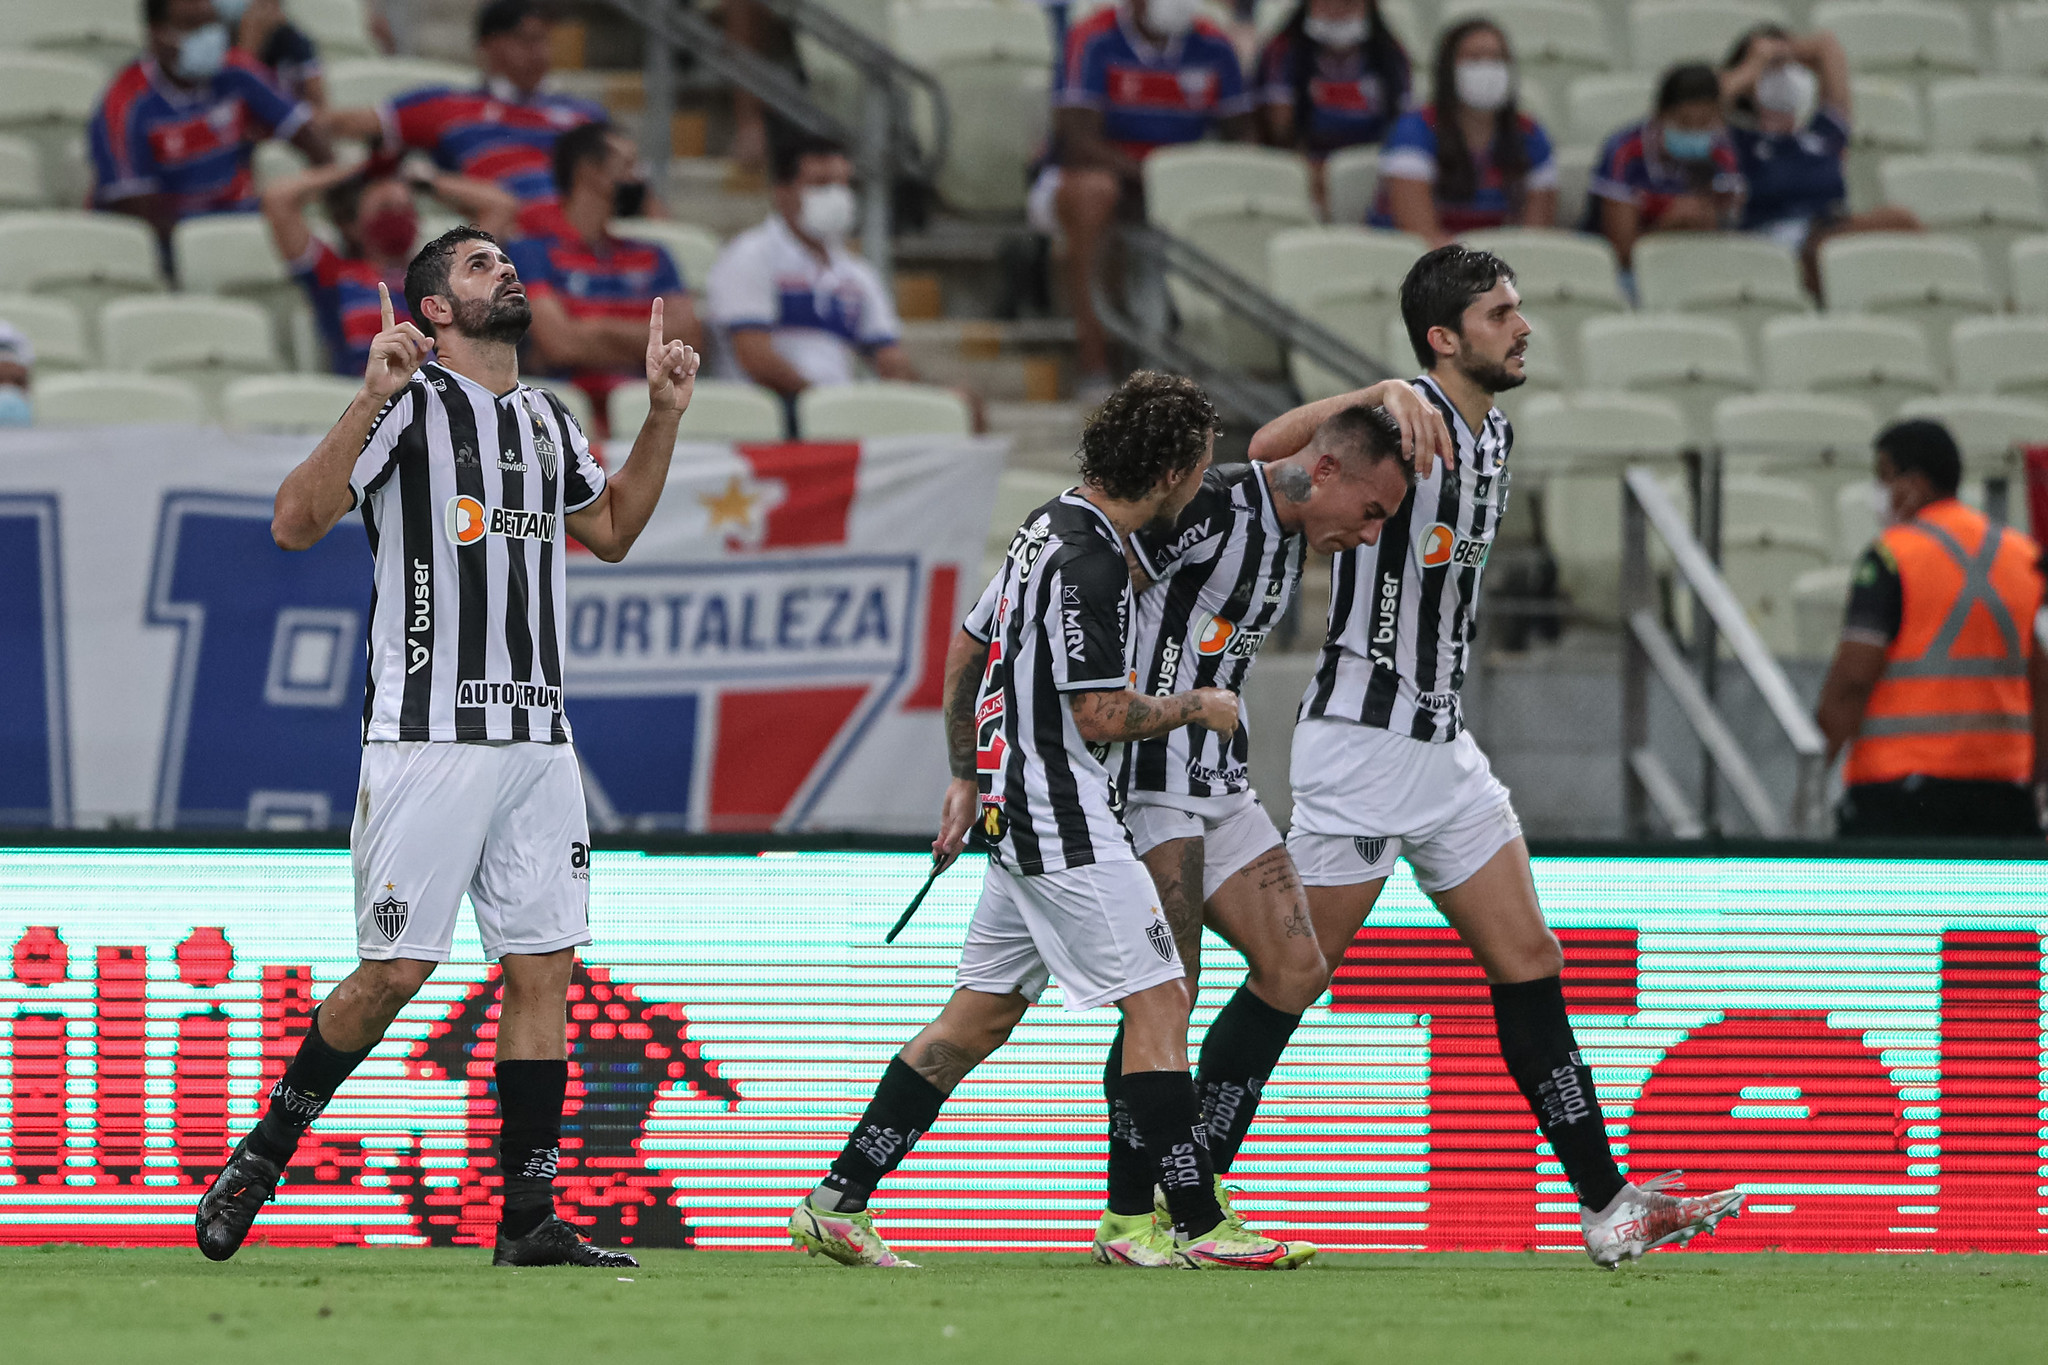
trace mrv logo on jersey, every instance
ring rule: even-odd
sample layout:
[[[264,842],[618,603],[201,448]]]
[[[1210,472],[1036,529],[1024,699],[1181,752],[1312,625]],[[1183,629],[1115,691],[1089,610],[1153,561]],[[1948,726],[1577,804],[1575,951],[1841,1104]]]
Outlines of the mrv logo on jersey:
[[[459,707],[509,706],[526,709],[560,710],[561,688],[544,684],[463,680],[458,683],[455,705]]]
[[[486,508],[478,499],[459,494],[447,503],[445,513],[445,529],[449,540],[458,545],[471,545],[487,535],[530,540],[554,540],[556,514],[495,506]]]

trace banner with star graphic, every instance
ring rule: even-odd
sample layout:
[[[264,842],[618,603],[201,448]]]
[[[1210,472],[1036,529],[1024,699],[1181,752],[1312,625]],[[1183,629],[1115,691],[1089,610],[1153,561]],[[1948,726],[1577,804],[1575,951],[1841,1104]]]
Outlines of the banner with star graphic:
[[[974,595],[1006,444],[1002,439],[900,437],[854,443],[679,446],[661,506],[626,562],[609,566],[571,546],[563,679],[595,828],[680,831],[839,830],[913,833],[931,827],[946,773],[938,713],[944,648]],[[350,516],[312,550],[288,555],[269,536],[275,488],[309,448],[305,438],[149,427],[0,434],[0,826],[308,829],[347,826],[357,784],[371,557],[361,520]]]

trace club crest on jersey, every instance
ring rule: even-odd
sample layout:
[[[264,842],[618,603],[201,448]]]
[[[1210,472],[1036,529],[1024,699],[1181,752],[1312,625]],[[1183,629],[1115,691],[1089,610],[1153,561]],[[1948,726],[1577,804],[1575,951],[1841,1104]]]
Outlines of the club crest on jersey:
[[[388,942],[394,942],[403,931],[409,917],[409,903],[392,897],[373,903],[371,909],[373,924]]]
[[[555,514],[494,506],[487,508],[478,500],[467,495],[457,495],[446,504],[444,522],[448,540],[459,546],[472,545],[487,535],[518,539],[553,540],[555,531]]]
[[[558,463],[558,447],[551,437],[537,409],[530,406],[526,409],[531,428],[535,455],[545,476],[549,478],[555,477]]]

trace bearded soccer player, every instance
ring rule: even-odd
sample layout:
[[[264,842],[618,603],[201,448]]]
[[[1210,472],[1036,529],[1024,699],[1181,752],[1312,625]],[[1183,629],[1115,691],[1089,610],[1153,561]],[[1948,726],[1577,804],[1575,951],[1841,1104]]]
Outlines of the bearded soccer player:
[[[277,1186],[302,1136],[451,950],[461,898],[468,892],[486,955],[503,966],[503,996],[494,1053],[504,1199],[493,1264],[631,1267],[633,1257],[591,1245],[553,1211],[553,1191],[567,1078],[566,999],[577,947],[588,943],[588,829],[577,761],[562,704],[561,625],[566,616],[565,530],[604,561],[620,561],[649,522],[667,477],[679,417],[690,401],[699,359],[689,346],[663,340],[662,300],[654,300],[645,363],[651,407],[624,466],[608,477],[560,401],[518,381],[516,350],[532,317],[514,265],[488,233],[459,227],[430,242],[410,261],[404,287],[413,322],[394,324],[389,292],[379,285],[383,328],[371,344],[364,386],[311,456],[286,478],[276,498],[273,537],[284,550],[309,549],[351,511],[360,510],[374,555],[363,765],[351,841],[360,965],[322,1001],[257,1126],[243,1138],[197,1206],[196,1241],[211,1260],[232,1257]]]
[[[1262,1090],[1305,1011],[1323,992],[1327,979],[1301,884],[1279,834],[1250,784],[1247,720],[1241,702],[1238,727],[1228,735],[1189,726],[1127,747],[1125,757],[1126,825],[1156,884],[1194,995],[1205,923],[1244,956],[1250,974],[1206,1032],[1197,1079],[1221,1204],[1229,1206],[1222,1184],[1250,1127]],[[1129,538],[1138,600],[1136,642],[1138,688],[1161,695],[1204,686],[1239,692],[1261,644],[1292,602],[1308,547],[1333,555],[1372,541],[1409,492],[1414,462],[1404,458],[1402,429],[1387,409],[1359,402],[1324,419],[1307,447],[1281,460],[1209,470],[1197,495],[1176,520],[1143,527]],[[1122,1034],[1110,1049],[1103,1082],[1110,1104],[1108,1204],[1093,1241],[1094,1258],[1106,1264],[1153,1268],[1174,1265],[1171,1229],[1155,1214],[1154,1177],[1122,1094]],[[1404,409],[1426,452],[1449,439],[1438,413],[1407,384],[1395,381],[1367,393]]]
[[[1593,1262],[1607,1268],[1712,1229],[1744,1202],[1735,1190],[1688,1198],[1665,1193],[1666,1179],[1634,1184],[1621,1173],[1609,1147],[1602,1112],[1566,1012],[1560,944],[1544,923],[1520,826],[1507,791],[1464,726],[1460,703],[1485,561],[1506,507],[1511,430],[1493,397],[1524,382],[1524,357],[1531,334],[1510,267],[1494,255],[1452,244],[1426,254],[1411,268],[1400,293],[1404,324],[1424,374],[1413,382],[1450,425],[1457,445],[1455,462],[1420,478],[1377,540],[1341,554],[1335,562],[1327,644],[1303,701],[1292,750],[1293,824],[1286,843],[1301,874],[1327,974],[1335,972],[1399,855],[1477,960],[1488,981],[1503,1060],[1579,1196],[1584,1244]],[[1299,450],[1330,412],[1355,399],[1339,397],[1286,414],[1256,433],[1252,456],[1277,459]]]
[[[933,1124],[952,1089],[1005,1040],[1052,977],[1071,1011],[1114,1004],[1124,1017],[1122,1096],[1152,1162],[1146,1181],[1161,1186],[1175,1229],[1174,1262],[1189,1267],[1294,1268],[1305,1250],[1252,1233],[1219,1206],[1186,1048],[1189,1000],[1183,969],[1153,883],[1116,814],[1120,746],[1194,727],[1228,737],[1239,724],[1236,695],[1212,686],[1151,698],[1130,687],[1132,597],[1123,539],[1140,526],[1178,515],[1200,490],[1213,454],[1216,414],[1200,388],[1182,378],[1140,371],[1107,399],[1084,431],[1080,454],[1082,484],[1030,513],[948,651],[945,678],[946,735],[952,769],[933,855],[942,862],[957,856],[972,825],[990,851],[984,886],[962,950],[955,991],[941,1013],[890,1062],[866,1111],[821,1184],[794,1210],[788,1227],[796,1244],[849,1266],[905,1267],[873,1227],[869,1198]]]

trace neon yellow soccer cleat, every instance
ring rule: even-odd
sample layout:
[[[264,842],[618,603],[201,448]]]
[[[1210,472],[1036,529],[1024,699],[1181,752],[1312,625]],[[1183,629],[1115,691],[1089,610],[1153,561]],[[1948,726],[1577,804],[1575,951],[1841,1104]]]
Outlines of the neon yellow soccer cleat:
[[[1195,1269],[1293,1270],[1309,1264],[1318,1249],[1311,1244],[1282,1242],[1251,1230],[1234,1218],[1227,1219],[1204,1235],[1175,1242],[1175,1250],[1185,1264]]]
[[[1248,1268],[1271,1269],[1296,1269],[1307,1265],[1320,1250],[1310,1242],[1280,1242],[1250,1229],[1232,1206],[1232,1192],[1220,1175],[1215,1178],[1215,1197],[1227,1220],[1205,1238],[1194,1239],[1195,1243],[1227,1240],[1233,1243],[1259,1243],[1284,1248],[1284,1253],[1277,1262],[1269,1265],[1253,1264],[1248,1261],[1230,1261],[1212,1260],[1196,1265],[1183,1254],[1192,1243],[1175,1243],[1191,1268],[1202,1268],[1202,1264],[1221,1266],[1227,1264]],[[1163,1190],[1155,1186],[1155,1218],[1161,1228],[1170,1232],[1173,1226],[1165,1201]]]
[[[1092,1259],[1102,1264],[1138,1268],[1184,1268],[1184,1261],[1176,1254],[1170,1222],[1161,1219],[1157,1214],[1121,1215],[1105,1211],[1095,1233],[1091,1248]]]
[[[849,1213],[820,1211],[805,1199],[790,1216],[789,1230],[793,1243],[811,1255],[820,1255],[846,1266],[892,1269],[916,1269],[917,1265],[899,1257],[889,1248],[873,1227],[871,1210]]]

